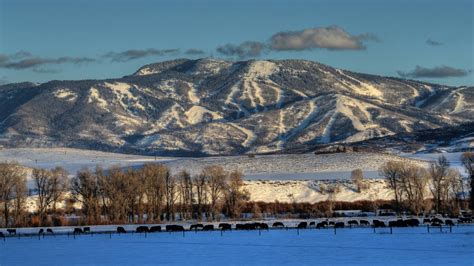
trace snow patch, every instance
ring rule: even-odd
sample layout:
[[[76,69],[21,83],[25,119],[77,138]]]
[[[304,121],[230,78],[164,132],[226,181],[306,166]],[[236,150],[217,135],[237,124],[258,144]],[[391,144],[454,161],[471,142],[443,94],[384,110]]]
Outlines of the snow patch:
[[[187,121],[191,124],[196,124],[200,123],[204,120],[204,116],[207,114],[211,115],[213,120],[216,120],[224,118],[219,114],[217,112],[213,112],[204,107],[195,105],[185,112],[185,116],[186,115],[188,119]]]

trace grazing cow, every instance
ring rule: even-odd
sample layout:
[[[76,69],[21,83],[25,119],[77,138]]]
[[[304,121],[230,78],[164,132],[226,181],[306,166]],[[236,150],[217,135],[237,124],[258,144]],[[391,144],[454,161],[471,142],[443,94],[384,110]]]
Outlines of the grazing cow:
[[[260,223],[259,226],[260,229],[265,230],[269,230],[269,228],[268,224],[264,223]]]
[[[284,224],[281,222],[274,222],[272,226],[273,227],[284,227]]]
[[[13,235],[11,234],[16,235],[16,231],[17,233],[16,229],[7,229],[7,233],[8,231],[9,235]]]
[[[431,225],[434,226],[440,226],[445,223],[440,219],[438,218],[433,218],[431,221]]]
[[[452,220],[448,219],[445,220],[445,225],[450,226],[454,226],[454,222]]]
[[[185,231],[184,227],[180,225],[166,225],[166,231],[169,232],[174,232]]]
[[[431,223],[431,219],[427,218],[424,218],[423,220],[423,224],[430,224]]]
[[[320,222],[318,224],[317,222],[316,228],[318,229],[325,228],[327,224],[328,223]]]
[[[309,223],[309,227],[315,227],[316,225],[317,224],[313,221]]]
[[[3,232],[2,232],[0,232],[0,238],[3,238],[4,240],[5,236]]]
[[[149,232],[153,233],[154,232],[161,232],[161,226],[151,226]]]
[[[125,231],[124,227],[119,226],[118,228],[117,226],[117,233],[120,233],[118,234],[122,233],[126,233],[126,229]]]
[[[348,223],[348,225],[353,226],[358,226],[359,224],[357,220],[349,220]]]
[[[362,227],[362,225],[366,226],[370,226],[370,225],[369,221],[365,220],[360,220],[360,224]]]
[[[44,234],[44,229],[40,229],[38,233],[39,234]]]
[[[419,226],[419,222],[420,223],[418,219],[414,218],[406,220],[405,221],[406,225],[411,227],[415,227]]]
[[[213,231],[214,229],[214,225],[210,224],[206,225],[205,225],[202,230],[205,231]]]
[[[297,227],[299,229],[306,229],[308,225],[307,222],[300,222]]]
[[[204,227],[203,224],[194,224],[190,226],[190,230],[195,230],[202,229]]]
[[[344,228],[344,222],[336,222],[335,224],[335,228]]]
[[[334,226],[335,224],[335,222],[333,221],[331,221],[327,224],[330,226]]]
[[[236,224],[236,230],[246,230],[247,226],[244,224]]]
[[[149,228],[146,226],[139,226],[136,228],[136,232],[139,233],[145,233],[149,232]]]
[[[472,223],[472,218],[468,217],[462,217],[458,219],[458,222],[461,223]]]
[[[49,227],[46,231],[47,233],[54,234],[53,230],[50,228]]]
[[[231,230],[231,224],[225,223],[220,223],[218,227],[223,231],[227,230]]]
[[[83,232],[82,228],[74,228],[73,234],[82,234]]]
[[[382,221],[377,220],[373,220],[373,226],[376,227],[384,227],[386,226],[384,222]]]
[[[88,232],[92,232],[91,231],[90,227],[84,227],[83,229],[84,233]]]

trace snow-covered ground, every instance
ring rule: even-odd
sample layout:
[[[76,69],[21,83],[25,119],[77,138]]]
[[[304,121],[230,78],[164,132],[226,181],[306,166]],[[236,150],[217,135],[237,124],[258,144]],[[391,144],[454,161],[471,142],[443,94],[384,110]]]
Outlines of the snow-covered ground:
[[[393,234],[389,234],[389,229],[378,229],[376,234],[371,228],[349,229],[338,229],[336,236],[332,230],[300,230],[298,235],[296,230],[278,230],[262,231],[260,236],[258,231],[246,231],[218,232],[187,232],[183,238],[183,233],[165,233],[145,234],[99,235],[85,235],[74,238],[65,236],[47,236],[39,241],[37,237],[9,238],[5,241],[0,241],[0,265],[77,265],[81,264],[108,265],[154,265],[159,264],[172,265],[474,265],[474,226],[469,226],[453,227],[453,233],[432,231],[428,234],[425,227],[411,228],[393,228]]]
[[[94,168],[99,164],[106,168],[112,165],[120,164],[124,167],[131,166],[137,166],[150,162],[158,162],[167,164],[174,171],[185,170],[197,175],[205,166],[214,165],[221,165],[229,170],[237,169],[242,171],[248,180],[307,180],[330,179],[344,179],[349,177],[351,171],[357,168],[363,169],[367,177],[378,177],[377,171],[380,166],[386,162],[392,160],[411,162],[427,167],[427,162],[383,153],[348,153],[315,155],[311,154],[259,155],[252,157],[247,156],[229,156],[196,158],[184,157],[159,157],[130,155],[87,150],[64,148],[20,148],[16,149],[6,149],[0,150],[0,161],[16,161],[23,165],[30,167],[51,168],[58,166],[65,168],[70,174],[74,174],[83,167]]]

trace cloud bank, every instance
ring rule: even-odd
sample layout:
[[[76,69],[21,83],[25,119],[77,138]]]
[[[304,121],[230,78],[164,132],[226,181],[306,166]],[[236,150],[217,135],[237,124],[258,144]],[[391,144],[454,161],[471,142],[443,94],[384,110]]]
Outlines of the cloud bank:
[[[378,37],[374,34],[370,33],[366,33],[358,35],[354,35],[349,33],[342,28],[337,26],[331,26],[327,27],[318,27],[294,31],[283,31],[272,35],[267,42],[247,41],[240,44],[228,44],[222,45],[216,48],[217,52],[225,56],[232,56],[241,58],[254,57],[260,56],[263,52],[270,51],[278,52],[281,51],[298,51],[318,49],[324,49],[333,51],[344,50],[362,50],[366,49],[365,43],[371,41],[379,41]]]
[[[158,49],[151,48],[147,49],[133,49],[120,52],[110,52],[103,55],[104,58],[108,58],[109,59],[113,62],[125,62],[141,58],[153,56],[178,55],[177,54],[179,53],[179,49]]]
[[[448,66],[441,66],[430,68],[424,67],[417,65],[414,70],[407,72],[397,71],[398,75],[405,78],[442,78],[459,77],[463,77],[469,75],[472,71],[452,67]]]

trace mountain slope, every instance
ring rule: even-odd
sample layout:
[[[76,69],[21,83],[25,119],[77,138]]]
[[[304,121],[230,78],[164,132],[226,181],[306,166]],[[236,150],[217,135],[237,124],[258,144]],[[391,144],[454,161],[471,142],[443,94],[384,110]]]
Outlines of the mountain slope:
[[[0,145],[11,147],[32,146],[66,146],[151,154],[233,154],[283,151],[311,145],[338,142],[353,142],[400,133],[457,125],[474,120],[474,87],[450,87],[414,81],[363,74],[337,69],[316,62],[299,60],[269,60],[233,62],[210,59],[189,60],[179,59],[144,66],[132,75],[117,79],[73,81],[53,81],[38,85],[30,83],[0,86]]]

